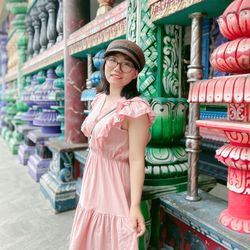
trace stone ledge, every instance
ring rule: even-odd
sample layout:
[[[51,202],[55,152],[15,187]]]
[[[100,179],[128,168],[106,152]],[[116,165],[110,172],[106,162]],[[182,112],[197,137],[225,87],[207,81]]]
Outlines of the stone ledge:
[[[69,152],[79,150],[86,149],[88,147],[88,143],[80,143],[76,144],[68,143],[62,140],[58,139],[55,139],[48,141],[44,144],[50,148],[54,149],[59,152]]]
[[[225,227],[218,222],[219,215],[227,206],[227,202],[224,201],[203,191],[199,190],[200,201],[194,202],[187,201],[185,198],[186,192],[179,193],[175,194],[171,194],[164,197],[160,200],[161,205],[166,212],[175,217],[194,229],[203,234],[207,237],[220,244],[227,249],[242,250],[248,250],[250,245],[250,239],[249,235],[245,234],[241,234],[230,230]]]
[[[60,41],[51,47],[47,49],[43,52],[35,56],[30,59],[23,65],[22,69],[23,75],[27,75],[40,70],[41,69],[43,69],[55,66],[62,62],[64,58],[64,41]]]

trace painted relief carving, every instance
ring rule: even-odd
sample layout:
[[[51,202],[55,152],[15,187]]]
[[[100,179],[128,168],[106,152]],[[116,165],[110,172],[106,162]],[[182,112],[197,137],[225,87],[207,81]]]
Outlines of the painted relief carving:
[[[218,23],[220,27],[221,33],[226,37],[231,40],[233,40],[239,37],[249,37],[250,31],[249,27],[250,23],[250,10],[249,1],[247,0],[242,0],[240,1],[235,1],[230,4],[230,5],[218,19]]]
[[[139,76],[139,89],[141,93],[145,96],[155,96],[157,95],[156,88],[154,85],[156,79],[157,61],[157,57],[158,53],[156,47],[156,27],[152,22],[150,18],[150,13],[148,4],[146,0],[142,0],[142,10],[141,17],[142,15],[141,32],[141,37],[140,44],[144,52],[146,59],[146,64],[142,72]]]
[[[221,214],[220,219],[221,222],[224,226],[229,227],[233,230],[239,232],[239,231],[243,231],[247,233],[250,233],[250,229],[249,231],[250,226],[242,220],[236,217],[231,216],[228,210],[229,209],[225,210],[223,210],[225,211]]]
[[[95,19],[78,30],[70,35],[69,43],[68,41],[69,51],[70,55],[77,53],[111,40],[123,35],[125,35],[126,31],[126,15],[127,1],[124,1],[106,14]]]
[[[157,0],[150,0],[149,3],[151,9],[151,13],[152,21],[155,21],[164,17],[168,16],[173,13],[177,11],[181,10],[190,6],[196,3],[198,3],[202,1],[203,0]]]
[[[239,170],[235,168],[228,168],[228,178],[227,187],[232,191],[242,194],[250,194],[250,173],[249,171],[245,171]]]
[[[110,27],[92,35],[83,39],[82,41],[77,42],[70,46],[69,51],[70,49],[70,54],[73,54],[87,49],[97,45],[103,43],[120,36],[125,34],[125,29],[126,23],[125,19],[111,26]]]
[[[136,23],[137,17],[137,9],[136,0],[130,0],[128,1],[127,16],[126,20],[127,24],[126,23],[127,27],[126,34],[128,40],[135,42],[136,42],[136,29],[137,21]]]
[[[187,106],[184,99],[178,98],[159,98],[154,99],[151,105],[156,115],[156,117],[153,125],[151,128],[151,139],[149,144],[146,149],[146,178],[150,179],[154,176],[153,178],[164,178],[168,177],[175,178],[174,182],[178,183],[180,180],[177,178],[181,178],[181,181],[185,181],[186,176],[187,172],[187,155],[183,147],[177,146],[180,139],[184,134],[185,125],[186,113]],[[165,186],[167,182],[167,178],[165,184]]]
[[[229,103],[228,109],[229,119],[232,120],[242,121],[246,121],[246,115],[247,115],[245,111],[246,111],[246,104],[242,103],[238,104],[239,103],[231,103],[230,105]]]
[[[156,114],[155,121],[151,133],[152,138],[150,142],[160,144],[161,141],[165,146],[166,144],[170,145],[182,138],[185,128],[186,110],[187,108],[184,99],[175,99],[177,100],[172,99],[170,100],[166,98],[162,98],[154,100],[152,104],[152,108]],[[153,129],[156,128],[158,129]]]
[[[250,143],[250,137],[249,133],[240,132],[230,131],[225,131],[225,133],[227,137],[230,141],[231,142],[237,144],[237,143],[245,145],[249,145]]]
[[[162,83],[167,97],[178,97],[179,80],[178,69],[178,65],[179,43],[179,35],[180,29],[178,26],[170,25],[166,25],[165,28],[165,32],[166,34],[163,39],[163,56],[164,54],[163,61],[163,72]]]

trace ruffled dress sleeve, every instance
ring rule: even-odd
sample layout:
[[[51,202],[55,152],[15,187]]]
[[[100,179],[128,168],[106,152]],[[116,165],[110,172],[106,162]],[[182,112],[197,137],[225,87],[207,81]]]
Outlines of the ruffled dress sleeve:
[[[136,98],[128,99],[122,99],[117,102],[117,108],[116,108],[114,116],[112,118],[102,130],[100,134],[99,132],[98,138],[107,137],[112,127],[121,127],[121,126],[126,118],[127,117],[136,118],[141,116],[145,114],[147,114],[149,121],[149,128],[151,127],[154,121],[155,115],[147,101],[139,97],[134,97]]]
[[[127,100],[123,100],[119,102],[118,103],[114,124],[117,121],[121,121],[123,122],[126,117],[136,118],[146,114],[148,115],[149,122],[150,128],[153,123],[155,117],[155,113],[152,110],[148,102],[145,100],[139,97],[135,97],[135,98]]]

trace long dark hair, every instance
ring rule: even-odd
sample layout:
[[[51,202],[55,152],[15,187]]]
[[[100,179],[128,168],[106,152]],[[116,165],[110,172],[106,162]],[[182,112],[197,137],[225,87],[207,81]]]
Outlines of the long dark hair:
[[[122,96],[120,97],[124,97],[127,99],[132,99],[132,98],[140,95],[139,91],[137,89],[137,78],[135,79],[133,79],[130,83],[123,87],[123,88],[120,95]],[[97,91],[98,93],[103,92],[107,95],[111,94],[110,93],[110,85],[105,76],[105,65],[106,61],[105,61],[102,66],[100,72],[101,70],[101,82],[100,86],[97,87]],[[137,69],[136,65],[135,68]],[[133,63],[131,60],[130,61]]]

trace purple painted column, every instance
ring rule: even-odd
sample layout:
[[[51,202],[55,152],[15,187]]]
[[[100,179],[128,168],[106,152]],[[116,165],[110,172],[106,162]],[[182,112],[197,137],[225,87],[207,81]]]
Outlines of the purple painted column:
[[[1,108],[5,105],[4,101],[1,100],[4,95],[4,94],[6,87],[5,76],[7,72],[7,68],[8,58],[7,51],[6,47],[8,38],[7,31],[7,25],[8,25],[7,21],[5,21],[0,28],[0,78],[2,78],[2,82],[0,84],[0,134],[3,124],[3,120],[4,112]]]
[[[85,87],[87,76],[87,64],[86,60],[82,60],[74,58],[69,55],[67,45],[66,47],[66,42],[69,37],[69,35],[81,27],[89,21],[90,11],[89,1],[75,0],[63,0],[63,7],[64,29],[64,41],[65,45],[64,56],[64,64],[65,86],[65,141],[69,143],[79,143],[87,141],[80,130],[81,124],[83,120],[83,113],[84,107],[83,102],[80,101],[80,96],[82,91]]]
[[[3,94],[6,87],[5,84],[5,76],[7,72],[8,56],[6,47],[7,45],[8,36],[7,31],[7,21],[5,21],[0,28],[0,78],[1,76],[3,81],[4,82],[0,83],[2,91],[1,90],[2,94]]]
[[[1,63],[0,70],[1,68],[0,76],[3,77],[7,72],[7,64],[8,60],[7,51],[6,47],[8,38],[7,31],[7,22],[4,22],[0,28],[0,50],[1,54],[0,55],[0,65]]]

